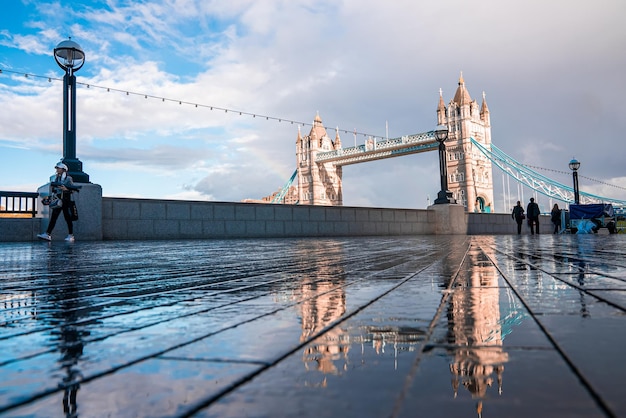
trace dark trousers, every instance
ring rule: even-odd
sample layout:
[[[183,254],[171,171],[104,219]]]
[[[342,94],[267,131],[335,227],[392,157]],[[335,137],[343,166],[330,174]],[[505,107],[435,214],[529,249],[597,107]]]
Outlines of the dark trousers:
[[[531,234],[535,234],[535,230],[536,228],[536,233],[539,234],[539,223],[538,219],[529,219],[528,222],[531,232]]]
[[[517,223],[517,233],[518,235],[521,234],[522,227],[523,221],[524,220],[520,219],[516,221]]]
[[[53,209],[51,215],[49,224],[46,232],[50,235],[55,227],[59,215],[63,212],[64,218],[67,224],[68,228],[68,233],[73,235],[73,225],[69,202],[67,205],[64,200],[62,208]]]

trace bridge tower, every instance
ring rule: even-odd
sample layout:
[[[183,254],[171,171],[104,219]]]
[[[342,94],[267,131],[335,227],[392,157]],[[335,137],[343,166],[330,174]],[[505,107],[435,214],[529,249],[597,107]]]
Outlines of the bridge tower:
[[[298,191],[298,199],[300,204],[335,206],[342,206],[342,167],[331,163],[316,163],[315,160],[318,152],[330,151],[341,149],[341,141],[337,130],[334,141],[328,136],[319,114],[316,114],[310,133],[302,138],[299,128],[296,144]]]
[[[494,207],[492,169],[491,161],[472,145],[470,137],[489,148],[491,143],[491,135],[490,116],[484,93],[481,107],[471,98],[461,73],[455,95],[448,105],[444,104],[443,96],[441,90],[437,112],[437,119],[438,125],[446,126],[449,131],[449,137],[446,143],[448,182],[448,188],[452,193],[457,202],[464,205],[469,212],[492,212]]]

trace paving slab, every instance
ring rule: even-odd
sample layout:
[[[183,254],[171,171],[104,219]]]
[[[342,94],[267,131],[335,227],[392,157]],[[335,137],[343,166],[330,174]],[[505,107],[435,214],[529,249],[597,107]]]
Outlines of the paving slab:
[[[436,236],[299,239],[0,243],[0,259],[4,260],[0,285],[0,416],[15,417],[309,417],[505,416],[510,417],[626,417],[626,402],[621,385],[626,368],[621,360],[626,336],[626,239],[621,235],[516,235],[512,236]]]

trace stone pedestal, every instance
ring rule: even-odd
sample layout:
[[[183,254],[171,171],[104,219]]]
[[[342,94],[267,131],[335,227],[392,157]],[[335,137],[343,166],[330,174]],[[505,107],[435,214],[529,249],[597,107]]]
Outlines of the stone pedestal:
[[[427,209],[436,212],[436,218],[435,235],[444,235],[467,234],[468,228],[467,218],[464,206],[459,204],[435,204],[428,207]]]
[[[102,240],[103,235],[102,230],[102,189],[100,185],[89,183],[73,183],[81,187],[80,192],[74,192],[73,197],[78,210],[79,221],[73,221],[74,235],[77,241],[85,241]],[[61,213],[52,233],[53,241],[62,240],[68,235],[67,225]],[[41,200],[39,206],[42,219],[41,225],[42,231],[40,232],[45,232],[49,224],[50,211],[48,206],[41,205]],[[49,195],[49,183],[39,187],[38,191],[40,198]]]

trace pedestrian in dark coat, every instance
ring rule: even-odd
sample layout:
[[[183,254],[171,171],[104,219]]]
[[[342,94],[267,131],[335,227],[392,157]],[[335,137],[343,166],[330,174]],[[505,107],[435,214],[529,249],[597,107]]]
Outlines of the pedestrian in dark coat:
[[[531,197],[528,205],[527,206],[526,214],[531,232],[531,234],[535,234],[535,228],[538,235],[540,233],[539,228],[539,220],[540,210],[538,204],[533,200],[535,199]]]
[[[561,223],[561,211],[558,206],[559,205],[555,203],[552,209],[551,214],[551,221],[554,225],[554,234],[558,234],[560,229]]]
[[[513,208],[512,214],[512,218],[516,220],[517,226],[517,231],[518,235],[521,234],[522,225],[524,218],[525,220],[524,210],[522,206],[520,201],[517,201],[517,205]]]

